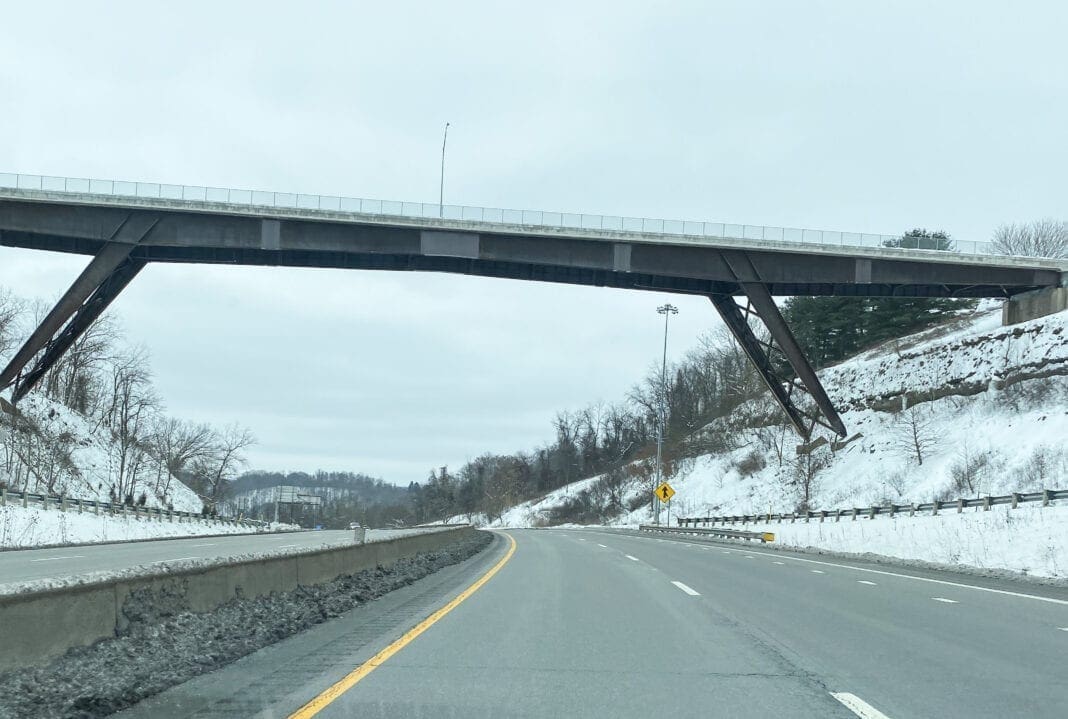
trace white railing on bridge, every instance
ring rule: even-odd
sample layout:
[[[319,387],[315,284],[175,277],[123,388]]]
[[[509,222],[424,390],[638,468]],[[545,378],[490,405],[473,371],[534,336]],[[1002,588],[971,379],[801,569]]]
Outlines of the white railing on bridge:
[[[891,235],[715,222],[675,220],[531,210],[507,209],[382,200],[336,196],[234,189],[225,188],[7,173],[0,173],[0,188],[32,190],[63,193],[218,203],[246,207],[266,207],[332,211],[412,218],[435,218],[525,226],[673,235],[682,236],[783,242],[830,246],[883,247],[889,242],[904,249],[938,250],[934,240],[926,238],[904,238],[900,235]],[[975,254],[994,254],[991,242],[954,241],[955,251]]]

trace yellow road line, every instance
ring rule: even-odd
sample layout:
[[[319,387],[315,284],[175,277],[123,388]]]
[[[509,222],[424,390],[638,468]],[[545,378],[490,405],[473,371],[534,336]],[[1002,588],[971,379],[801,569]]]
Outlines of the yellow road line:
[[[504,557],[469,587],[366,662],[361,665],[292,714],[288,719],[310,719],[368,675],[473,594],[487,582],[511,559],[516,549],[516,540],[510,535],[505,533],[510,542],[510,546]]]

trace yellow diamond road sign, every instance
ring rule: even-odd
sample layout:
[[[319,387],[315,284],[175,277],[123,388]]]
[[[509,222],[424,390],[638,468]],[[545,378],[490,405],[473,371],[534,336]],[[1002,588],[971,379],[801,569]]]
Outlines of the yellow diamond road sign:
[[[663,482],[655,491],[655,493],[662,502],[667,502],[675,495],[675,491],[667,482]]]

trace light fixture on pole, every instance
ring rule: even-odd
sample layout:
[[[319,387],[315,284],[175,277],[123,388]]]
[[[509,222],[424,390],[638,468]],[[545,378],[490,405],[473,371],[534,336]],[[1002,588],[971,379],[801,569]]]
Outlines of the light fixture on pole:
[[[660,408],[657,426],[656,476],[654,490],[662,484],[662,449],[666,419],[666,397],[667,393],[666,370],[666,357],[668,330],[668,323],[670,315],[678,313],[678,308],[670,304],[665,304],[657,308],[658,313],[664,315],[665,320],[664,331],[661,380],[660,397]],[[654,491],[654,523],[659,525],[659,515],[660,503]]]
[[[445,157],[447,137],[448,130],[450,123],[446,122],[444,130],[441,161],[441,169],[439,191],[439,218],[443,217],[443,197],[444,175]]]

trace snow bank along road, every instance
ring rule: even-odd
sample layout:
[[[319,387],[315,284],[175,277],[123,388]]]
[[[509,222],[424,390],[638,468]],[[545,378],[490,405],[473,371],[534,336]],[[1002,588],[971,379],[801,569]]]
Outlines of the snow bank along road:
[[[352,544],[354,532],[345,530],[329,531],[315,531],[186,538],[167,540],[5,551],[0,553],[0,593],[4,592],[5,586],[21,582],[73,576],[91,572],[121,570],[140,565],[164,564],[178,561],[224,557],[246,554],[258,554],[305,550],[325,545]],[[421,530],[368,530],[367,540],[372,541]]]
[[[958,575],[918,573],[840,560],[827,561],[736,545],[637,536],[597,530],[519,530],[499,534],[489,550],[316,627],[156,696],[119,715],[125,717],[247,716],[294,717],[640,717],[661,716],[822,717],[1061,717],[1068,702],[1068,681],[1063,661],[1068,652],[1068,592],[1043,587],[1041,595],[1013,583],[977,585]]]

